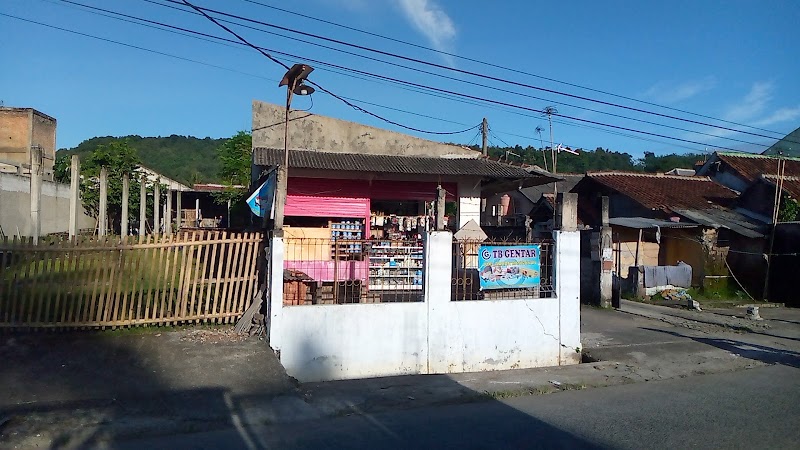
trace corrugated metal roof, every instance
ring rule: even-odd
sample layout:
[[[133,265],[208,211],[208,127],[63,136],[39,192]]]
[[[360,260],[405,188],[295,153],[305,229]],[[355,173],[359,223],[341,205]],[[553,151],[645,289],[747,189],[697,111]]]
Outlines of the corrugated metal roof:
[[[400,174],[457,175],[468,175],[485,177],[518,179],[539,177],[552,175],[533,166],[524,167],[483,158],[453,158],[421,157],[323,152],[307,150],[289,150],[289,167],[294,168],[364,172],[378,172]],[[254,148],[253,153],[253,161],[255,165],[270,166],[283,164],[284,150],[272,148]]]
[[[667,211],[675,211],[679,209],[706,209],[712,204],[728,206],[737,198],[736,192],[714,182],[709,177],[690,177],[656,174],[650,174],[623,172],[589,172],[587,177],[632,199],[646,208]]]
[[[629,228],[640,229],[653,228],[657,227],[662,228],[695,228],[700,225],[696,224],[683,222],[675,222],[649,218],[639,217],[617,217],[608,219],[610,224]]]
[[[675,210],[676,213],[697,223],[708,227],[717,228],[724,228],[746,237],[753,238],[764,238],[763,226],[752,221],[742,214],[735,211],[722,208],[709,208],[701,210]]]

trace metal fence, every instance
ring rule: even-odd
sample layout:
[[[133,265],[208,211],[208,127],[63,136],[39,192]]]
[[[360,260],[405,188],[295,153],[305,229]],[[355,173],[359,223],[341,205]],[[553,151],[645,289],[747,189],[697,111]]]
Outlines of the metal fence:
[[[423,240],[408,240],[309,238],[286,238],[284,262],[284,305],[347,304],[358,303],[423,302],[423,282],[425,270],[423,262]]]
[[[451,301],[493,300],[535,298],[549,298],[554,296],[553,273],[554,244],[551,239],[545,240],[496,241],[464,240],[454,240],[453,247],[453,263]],[[480,267],[480,253],[482,248],[491,246],[503,247],[536,246],[538,254],[539,268],[537,273],[529,269],[517,267],[512,264],[496,267]],[[485,289],[481,289],[481,278],[485,281],[491,277],[506,277],[514,282],[507,283],[511,285],[527,277],[529,281],[534,280],[538,275],[539,283],[521,283],[524,287],[513,287]]]

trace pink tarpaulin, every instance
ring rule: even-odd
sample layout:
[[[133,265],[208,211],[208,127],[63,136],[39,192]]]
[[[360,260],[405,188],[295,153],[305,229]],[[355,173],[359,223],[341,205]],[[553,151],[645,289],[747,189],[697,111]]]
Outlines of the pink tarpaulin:
[[[325,196],[306,196],[291,194],[287,195],[287,202],[285,208],[285,216],[292,216],[321,217],[342,218],[360,218],[369,219],[370,215],[370,202],[368,198],[331,197]]]

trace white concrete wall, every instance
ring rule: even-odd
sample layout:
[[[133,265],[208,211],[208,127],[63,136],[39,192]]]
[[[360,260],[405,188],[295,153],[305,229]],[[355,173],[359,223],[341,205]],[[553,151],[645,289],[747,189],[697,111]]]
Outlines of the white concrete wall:
[[[32,230],[30,212],[30,178],[13,174],[0,173],[0,225],[4,234],[10,236],[20,234],[24,236],[29,236]],[[40,204],[41,235],[59,232],[67,232],[69,224],[69,185],[43,180]],[[78,228],[92,228],[96,226],[95,219],[87,215],[81,206]]]
[[[387,303],[377,304],[290,306],[283,308],[281,327],[286,331],[281,347],[280,359],[288,374],[303,382],[423,373],[427,372],[427,312],[425,303]]]
[[[481,203],[480,180],[471,180],[458,183],[458,193],[459,197],[458,214],[458,229],[462,228],[469,220],[474,220],[476,224],[481,224]]]
[[[581,358],[579,297],[580,291],[579,232],[556,232],[555,290],[560,297],[505,300],[451,301],[452,233],[444,231],[430,233],[427,238],[425,256],[425,303],[282,306],[283,243],[281,239],[273,239],[272,274],[281,283],[272,283],[270,307],[270,345],[280,352],[280,359],[288,374],[302,381],[313,381],[420,373],[452,373],[552,366],[579,363]]]
[[[580,283],[581,279],[580,272],[580,231],[554,231],[554,237],[556,250],[554,265],[555,275],[554,288],[559,300],[558,305],[559,309],[558,320],[560,332],[560,361],[562,365],[580,363],[582,346],[580,339]]]

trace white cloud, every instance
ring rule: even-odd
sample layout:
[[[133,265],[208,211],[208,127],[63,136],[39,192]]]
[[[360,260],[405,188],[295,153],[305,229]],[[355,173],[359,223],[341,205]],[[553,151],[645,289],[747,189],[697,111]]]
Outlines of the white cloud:
[[[669,104],[675,103],[692,98],[699,94],[713,89],[716,85],[716,80],[712,75],[704,78],[696,80],[691,80],[678,84],[671,84],[664,82],[659,82],[648,89],[643,95],[657,102]]]
[[[774,111],[772,114],[753,123],[752,125],[760,127],[765,127],[784,122],[794,121],[800,118],[800,104],[797,107],[791,108],[784,107]]]
[[[425,36],[433,47],[438,50],[450,50],[457,33],[456,27],[451,19],[443,9],[433,0],[396,0],[408,20],[419,32]]]
[[[774,83],[767,81],[755,82],[746,96],[740,101],[729,107],[727,111],[722,115],[725,120],[740,122],[743,121],[749,121],[761,115],[766,110],[767,104],[773,99]]]

